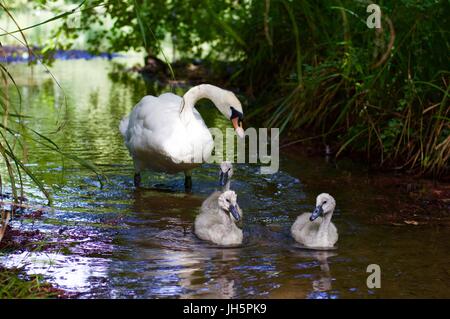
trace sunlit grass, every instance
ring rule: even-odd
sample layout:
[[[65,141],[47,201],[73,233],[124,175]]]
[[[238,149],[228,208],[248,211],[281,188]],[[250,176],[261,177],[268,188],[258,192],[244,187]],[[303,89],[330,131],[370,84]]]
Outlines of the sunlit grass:
[[[49,298],[57,298],[60,294],[60,292],[54,289],[48,284],[43,281],[41,276],[34,275],[26,278],[22,278],[23,274],[18,270],[9,270],[0,267],[0,299],[26,299]]]

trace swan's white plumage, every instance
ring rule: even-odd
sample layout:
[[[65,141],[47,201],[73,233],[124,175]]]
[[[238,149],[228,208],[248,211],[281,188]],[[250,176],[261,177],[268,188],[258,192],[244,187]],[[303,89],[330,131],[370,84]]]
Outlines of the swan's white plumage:
[[[209,131],[197,110],[191,109],[195,120],[185,124],[180,117],[183,98],[171,93],[165,93],[158,97],[146,96],[135,106],[130,115],[122,120],[119,127],[131,156],[134,160],[136,172],[148,169],[173,173],[190,169],[202,164],[194,161],[194,150],[201,150],[203,159],[207,159],[210,155],[213,148],[213,140]]]
[[[141,170],[147,169],[172,173],[185,171],[186,176],[190,176],[189,171],[209,158],[214,147],[214,143],[210,132],[199,113],[195,108],[195,104],[199,99],[206,98],[212,100],[214,104],[224,116],[232,120],[234,126],[238,124],[237,116],[243,117],[242,105],[232,92],[207,84],[202,84],[192,88],[182,97],[169,93],[165,93],[157,97],[153,96],[145,96],[134,108],[128,116],[122,119],[119,128],[135,165],[135,172],[139,177],[137,181],[135,176],[135,185],[139,184]],[[235,126],[236,131],[242,135],[242,127]],[[238,115],[233,115],[232,110],[238,111]]]
[[[291,228],[291,234],[296,241],[305,246],[314,248],[330,248],[334,246],[338,239],[338,234],[336,226],[330,221],[335,208],[335,200],[328,194],[323,193],[318,196],[316,201],[316,205],[325,207],[323,217],[317,217],[314,221],[310,221],[311,213],[306,213],[299,215]]]
[[[235,221],[228,212],[224,211],[219,204],[221,196],[228,197],[232,196],[237,197],[233,191],[227,191],[223,193],[219,191],[216,191],[207,198],[202,204],[199,215],[195,218],[194,227],[195,233],[200,239],[213,242],[213,243],[224,246],[235,245],[241,244],[243,239],[243,233],[241,229],[236,226]],[[235,204],[242,219],[242,211],[236,203]]]

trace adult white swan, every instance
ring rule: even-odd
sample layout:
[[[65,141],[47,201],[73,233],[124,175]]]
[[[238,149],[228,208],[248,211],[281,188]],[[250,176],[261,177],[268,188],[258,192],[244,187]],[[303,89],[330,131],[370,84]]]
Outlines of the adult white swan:
[[[194,87],[189,90],[181,97],[171,93],[165,93],[157,97],[149,95],[142,98],[129,115],[123,118],[119,127],[134,163],[135,172],[134,179],[135,186],[139,187],[141,179],[141,172],[146,169],[163,172],[174,173],[185,171],[185,188],[190,189],[192,184],[190,171],[208,159],[214,146],[212,136],[198,111],[194,107],[197,101],[203,98],[210,99],[222,114],[230,119],[238,136],[243,137],[244,133],[242,126],[243,112],[241,104],[234,93],[209,84],[203,84]]]
[[[336,205],[334,198],[330,195],[326,193],[318,194],[316,201],[316,207],[313,213],[305,213],[299,216],[291,227],[291,233],[295,240],[305,246],[313,248],[332,248],[338,239],[338,235],[336,227],[331,221],[332,216]]]

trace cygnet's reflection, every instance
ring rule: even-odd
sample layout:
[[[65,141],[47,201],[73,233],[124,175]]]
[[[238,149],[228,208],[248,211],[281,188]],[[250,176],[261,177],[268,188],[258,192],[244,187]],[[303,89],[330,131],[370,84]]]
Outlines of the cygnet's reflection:
[[[239,265],[239,248],[223,249],[217,248],[205,247],[196,252],[203,257],[197,259],[197,263],[195,269],[191,268],[191,271],[184,271],[178,274],[180,279],[179,283],[185,292],[181,297],[187,299],[191,298],[224,299],[229,299],[237,297],[236,289],[236,285],[239,281],[238,274],[234,273],[231,269]]]
[[[328,262],[328,258],[338,255],[336,252],[328,251],[312,251],[312,257],[316,259],[320,263],[321,274],[319,279],[314,280],[312,285],[314,291],[323,292],[330,291],[332,288],[332,279],[330,271],[330,267]]]
[[[321,271],[317,274],[308,275],[308,278],[312,278],[311,282],[312,290],[309,294],[305,291],[301,294],[302,298],[329,298],[328,294],[332,289],[333,278],[331,274],[329,259],[330,258],[338,255],[336,251],[328,250],[312,250],[301,248],[301,249],[296,247],[291,251],[294,258],[304,260],[298,265],[302,265],[301,270],[316,268],[317,263]],[[310,261],[311,259],[318,262],[311,265]],[[300,285],[306,288],[303,284]]]

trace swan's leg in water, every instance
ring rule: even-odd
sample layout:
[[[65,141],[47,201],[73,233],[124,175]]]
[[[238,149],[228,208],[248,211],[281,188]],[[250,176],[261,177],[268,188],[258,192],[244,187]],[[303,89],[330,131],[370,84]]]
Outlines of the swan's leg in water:
[[[191,191],[192,187],[192,181],[191,174],[191,170],[187,170],[186,172],[185,170],[185,190],[187,191]]]
[[[134,185],[136,188],[140,187],[141,180],[141,176],[140,172],[136,172],[138,173],[135,173],[134,178]]]

